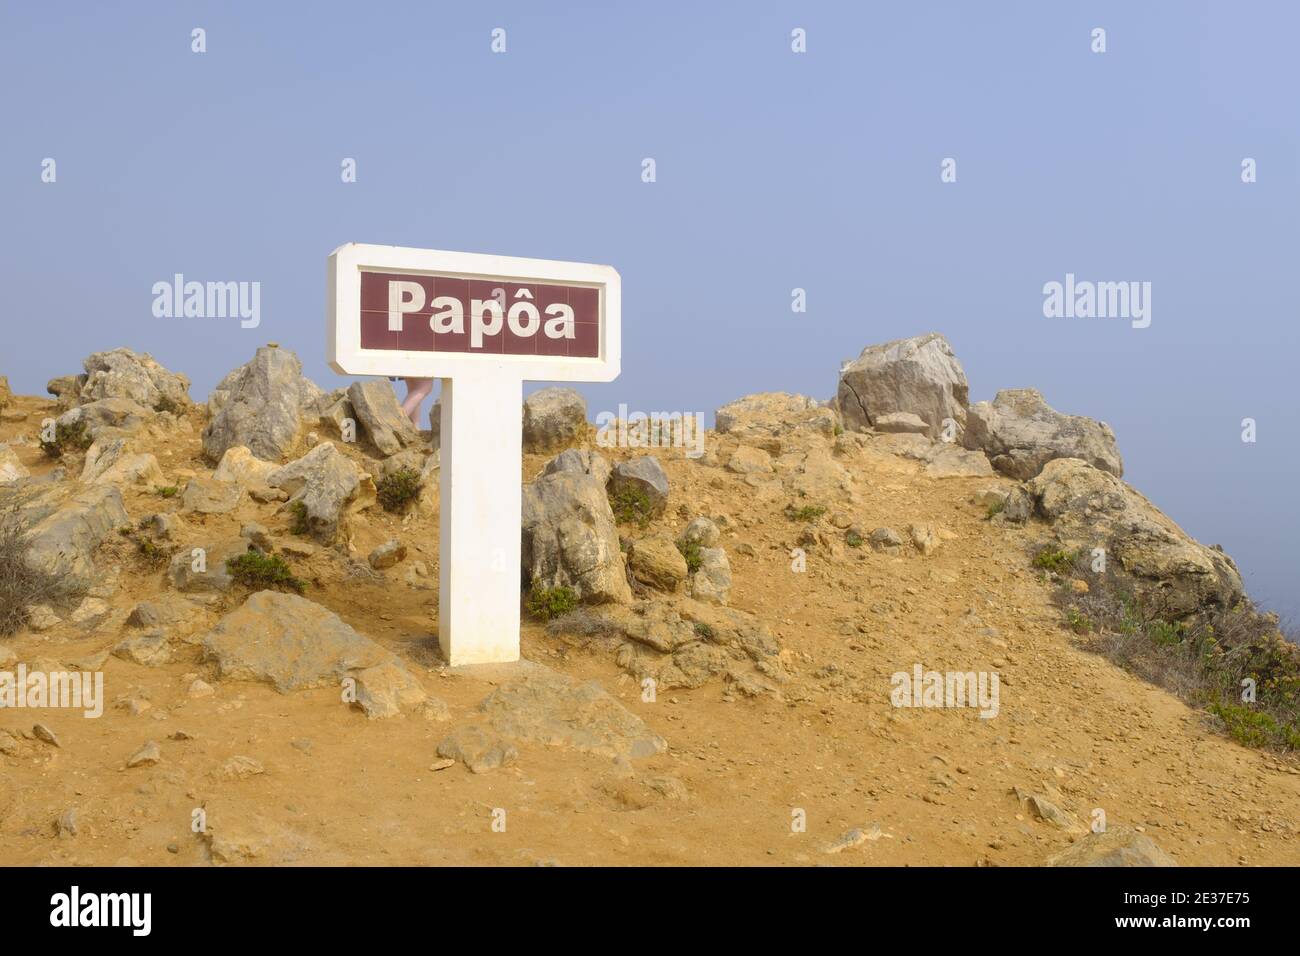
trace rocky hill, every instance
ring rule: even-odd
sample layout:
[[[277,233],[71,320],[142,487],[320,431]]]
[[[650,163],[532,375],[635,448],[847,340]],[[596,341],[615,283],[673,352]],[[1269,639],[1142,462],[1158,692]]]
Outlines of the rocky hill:
[[[268,344],[196,405],[185,376],[127,348],[95,354],[41,397],[14,396],[0,377],[0,675],[1,702],[21,675],[103,675],[102,716],[9,703],[0,712],[0,849],[12,864],[393,864],[1272,865],[1300,863],[1298,654],[1250,604],[1231,558],[1194,540],[1125,481],[1117,439],[1105,424],[1055,411],[1035,389],[1013,389],[971,406],[962,365],[941,335],[870,346],[841,370],[832,402],[775,392],[744,397],[721,408],[698,457],[646,423],[627,429],[632,447],[602,447],[578,393],[548,388],[526,402],[521,583],[524,663],[448,670],[437,652],[438,431],[415,431],[382,379],[327,393],[308,379],[292,351]]]

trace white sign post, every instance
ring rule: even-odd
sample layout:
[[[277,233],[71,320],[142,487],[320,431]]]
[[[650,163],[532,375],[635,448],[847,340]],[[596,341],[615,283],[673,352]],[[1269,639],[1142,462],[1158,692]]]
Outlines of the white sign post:
[[[524,380],[605,382],[620,373],[620,276],[609,266],[349,243],[328,256],[327,357],[339,374],[442,378],[439,642],[450,665],[515,661],[519,658],[522,414]]]

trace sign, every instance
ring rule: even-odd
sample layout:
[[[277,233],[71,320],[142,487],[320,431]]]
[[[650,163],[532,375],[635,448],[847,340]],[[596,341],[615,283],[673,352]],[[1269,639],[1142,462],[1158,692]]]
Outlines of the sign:
[[[513,661],[519,658],[519,610],[521,513],[522,403],[524,381],[606,382],[620,372],[620,276],[609,266],[349,243],[329,255],[327,274],[327,357],[334,371],[348,375],[377,375],[442,379],[439,642],[451,665]]]

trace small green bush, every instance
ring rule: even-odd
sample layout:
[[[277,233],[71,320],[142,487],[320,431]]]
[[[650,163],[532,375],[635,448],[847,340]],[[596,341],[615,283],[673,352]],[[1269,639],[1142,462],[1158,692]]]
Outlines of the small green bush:
[[[172,485],[174,486],[161,486],[154,489],[156,494],[163,498],[171,498],[176,496],[180,490],[178,486]]]
[[[42,440],[41,445],[42,451],[50,458],[60,458],[68,449],[85,450],[91,445],[93,440],[86,430],[85,422],[78,421],[68,425],[56,423],[55,438],[52,442]]]
[[[1058,574],[1063,574],[1074,564],[1074,555],[1063,550],[1044,547],[1035,554],[1032,560],[1032,565],[1036,568]]]
[[[532,616],[544,621],[570,613],[578,606],[577,596],[573,590],[565,585],[552,588],[533,587],[527,601],[527,609]]]
[[[653,507],[648,494],[643,490],[629,485],[625,485],[609,493],[610,506],[617,523],[634,523],[644,529],[653,517]]]
[[[788,505],[785,511],[786,516],[792,520],[803,522],[810,522],[815,521],[825,514],[827,510],[826,507],[818,505],[806,505],[796,509],[793,505]]]
[[[845,542],[850,547],[856,548],[861,547],[864,542],[863,537],[855,531],[849,530],[846,534]]]
[[[300,594],[305,591],[306,583],[295,577],[287,563],[277,555],[265,555],[252,550],[226,561],[226,569],[237,582],[253,589],[264,589],[287,590]]]
[[[701,547],[698,542],[688,542],[682,541],[677,543],[677,548],[685,560],[688,572],[693,574],[701,568],[703,560]]]
[[[290,530],[292,534],[303,535],[308,533],[310,529],[306,504],[301,500],[296,500],[290,504]]]
[[[714,629],[706,622],[699,621],[694,624],[694,631],[697,636],[705,640],[711,640],[714,636]]]
[[[377,486],[377,496],[380,503],[387,512],[403,512],[420,494],[420,473],[411,468],[401,468],[382,478]]]
[[[154,406],[154,411],[161,413],[166,413],[179,414],[181,411],[181,406],[168,396],[162,395]]]

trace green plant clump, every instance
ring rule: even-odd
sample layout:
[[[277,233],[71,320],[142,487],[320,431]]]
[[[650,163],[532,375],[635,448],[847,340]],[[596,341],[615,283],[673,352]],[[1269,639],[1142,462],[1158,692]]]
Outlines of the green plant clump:
[[[265,555],[252,550],[235,558],[227,559],[226,569],[237,582],[253,589],[273,589],[301,594],[305,591],[306,583],[293,575],[291,569],[283,559],[277,555]]]
[[[697,542],[688,542],[682,541],[677,543],[677,548],[685,560],[688,572],[693,574],[701,568],[703,560],[701,545]]]
[[[380,503],[387,512],[400,512],[406,509],[420,494],[420,473],[411,468],[401,468],[382,478],[377,486],[377,496]]]
[[[653,506],[648,495],[644,490],[627,484],[609,493],[610,506],[617,523],[635,523],[641,528],[645,528],[653,516]]]
[[[532,616],[544,621],[569,613],[577,607],[577,596],[573,590],[565,585],[551,588],[534,587],[528,596],[527,609]]]

